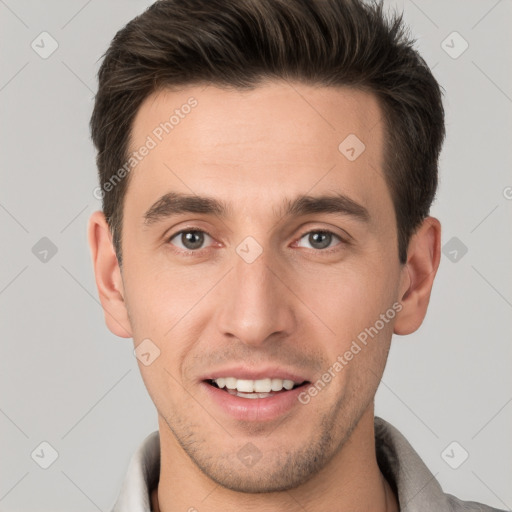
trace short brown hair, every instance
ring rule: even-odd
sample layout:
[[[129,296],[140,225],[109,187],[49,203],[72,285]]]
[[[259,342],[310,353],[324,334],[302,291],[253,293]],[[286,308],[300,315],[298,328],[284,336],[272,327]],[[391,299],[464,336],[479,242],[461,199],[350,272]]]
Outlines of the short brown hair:
[[[106,53],[98,74],[99,86],[90,123],[92,139],[98,152],[97,162],[105,216],[111,230],[118,263],[122,264],[121,242],[123,203],[129,181],[129,175],[107,190],[105,186],[126,161],[133,120],[143,100],[157,90],[179,86],[206,84],[242,89],[253,88],[265,80],[282,79],[324,86],[348,86],[376,94],[384,114],[386,143],[385,150],[384,175],[393,201],[397,225],[399,260],[405,264],[410,237],[428,214],[436,192],[438,159],[445,135],[444,112],[440,87],[422,57],[412,48],[415,41],[408,36],[400,14],[385,17],[382,3],[367,4],[357,0],[158,0],[116,34]]]

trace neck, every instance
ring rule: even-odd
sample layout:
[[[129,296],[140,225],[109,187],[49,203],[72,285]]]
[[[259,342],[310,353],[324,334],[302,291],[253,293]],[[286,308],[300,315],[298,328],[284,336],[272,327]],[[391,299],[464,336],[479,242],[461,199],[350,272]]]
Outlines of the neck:
[[[234,509],[242,511],[260,511],[291,512],[307,510],[312,512],[325,510],[350,511],[398,512],[399,508],[397,499],[391,487],[382,474],[378,466],[375,453],[374,420],[373,405],[366,411],[348,439],[340,450],[322,470],[301,486],[288,491],[256,494],[239,493],[222,487],[210,479],[199,470],[179,445],[165,422],[159,417],[159,425],[161,449],[161,464],[159,485],[151,494],[152,512],[169,512],[207,509],[212,512],[217,512]]]

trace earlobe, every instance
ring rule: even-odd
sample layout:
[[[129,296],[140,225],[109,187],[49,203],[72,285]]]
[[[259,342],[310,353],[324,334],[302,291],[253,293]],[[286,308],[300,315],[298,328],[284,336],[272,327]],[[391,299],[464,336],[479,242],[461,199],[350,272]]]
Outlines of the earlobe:
[[[402,281],[399,295],[402,309],[397,316],[394,328],[394,333],[400,335],[410,334],[419,328],[426,315],[434,279],[440,263],[441,227],[440,222],[435,217],[427,217],[411,238],[408,251],[408,259],[402,270]]]
[[[112,243],[110,231],[103,212],[96,211],[90,216],[88,227],[88,238],[99,297],[103,308],[107,326],[112,333],[123,338],[132,338],[132,333],[125,301],[122,277],[118,262]]]

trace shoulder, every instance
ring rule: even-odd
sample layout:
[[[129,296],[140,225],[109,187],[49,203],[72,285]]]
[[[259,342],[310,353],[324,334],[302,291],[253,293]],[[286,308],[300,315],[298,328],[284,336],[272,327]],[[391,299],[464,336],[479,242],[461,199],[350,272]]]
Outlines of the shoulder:
[[[500,509],[489,506],[478,502],[470,501],[464,501],[458,498],[453,495],[446,493],[445,495],[448,503],[450,506],[451,510],[455,512],[459,511],[468,512],[506,512],[505,509]]]
[[[444,492],[440,484],[415,450],[399,430],[391,424],[375,415],[375,437],[377,461],[383,474],[392,487],[399,500],[400,508],[409,512],[417,512],[425,510],[440,512],[505,512],[505,510],[494,508],[478,502],[464,501],[451,494]]]

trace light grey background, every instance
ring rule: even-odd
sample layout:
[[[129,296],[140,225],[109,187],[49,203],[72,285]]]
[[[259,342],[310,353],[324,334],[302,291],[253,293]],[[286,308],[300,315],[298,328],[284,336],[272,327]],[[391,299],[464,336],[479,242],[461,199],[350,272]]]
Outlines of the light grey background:
[[[90,0],[56,1],[0,0],[0,132],[1,156],[0,218],[2,235],[0,278],[1,339],[0,370],[1,374],[0,421],[1,440],[0,501],[1,511],[107,511],[113,506],[130,456],[146,435],[157,428],[157,416],[139,374],[131,340],[119,339],[107,330],[97,295],[86,235],[87,219],[101,204],[91,193],[97,184],[94,152],[88,130],[100,58],[117,30],[151,3],[147,0]],[[447,137],[441,160],[439,193],[431,214],[441,219],[443,246],[455,236],[468,250],[453,263],[453,247],[446,248],[434,286],[427,318],[418,332],[406,337],[395,336],[389,360],[376,399],[376,414],[393,423],[409,440],[447,492],[509,510],[512,505],[512,423],[511,320],[512,298],[511,174],[512,90],[510,29],[512,9],[511,0],[451,1],[402,0],[388,3],[403,10],[419,48],[445,90]],[[470,456],[458,469],[452,469],[440,454],[455,440]],[[43,236],[51,239],[58,251],[44,263],[31,250]],[[58,453],[58,459],[46,470],[34,461],[42,462],[40,443],[46,440]],[[48,52],[51,43],[44,31],[57,41],[58,49],[45,60],[30,47],[33,41]],[[456,59],[444,51],[459,52],[464,42],[452,32],[457,31],[470,46]],[[43,445],[45,457],[51,452]]]

